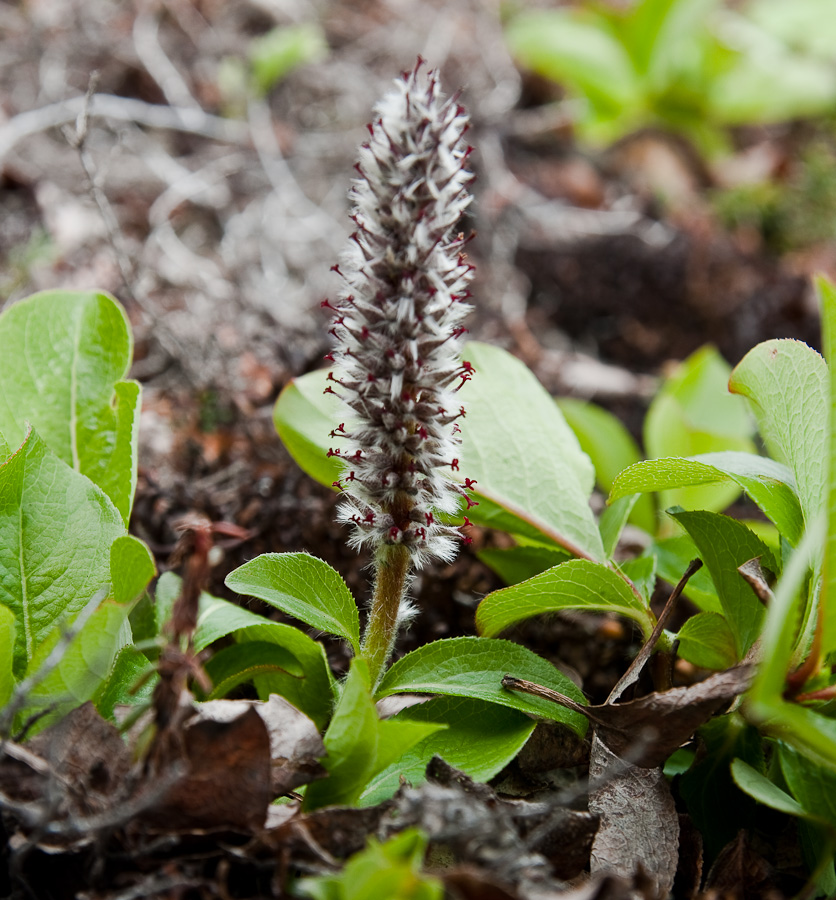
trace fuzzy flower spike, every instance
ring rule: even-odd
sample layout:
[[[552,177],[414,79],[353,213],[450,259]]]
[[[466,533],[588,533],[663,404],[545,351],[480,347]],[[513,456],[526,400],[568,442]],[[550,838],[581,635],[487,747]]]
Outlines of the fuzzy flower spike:
[[[410,571],[433,558],[448,562],[455,554],[459,530],[438,520],[438,513],[454,513],[467,489],[452,477],[458,470],[458,419],[465,414],[455,392],[472,374],[471,366],[458,358],[472,270],[463,253],[464,237],[452,231],[469,203],[467,159],[471,150],[462,140],[469,122],[456,97],[443,99],[435,71],[423,72],[421,60],[413,71],[403,76],[376,108],[369,141],[362,146],[352,193],[355,234],[337,269],[344,281],[331,332],[336,340],[329,390],[340,395],[350,409],[348,431],[343,423],[331,434],[341,444],[328,452],[345,460],[339,518],[353,526],[352,545],[369,545],[375,553],[376,586],[363,647],[375,681],[380,675],[391,651]]]

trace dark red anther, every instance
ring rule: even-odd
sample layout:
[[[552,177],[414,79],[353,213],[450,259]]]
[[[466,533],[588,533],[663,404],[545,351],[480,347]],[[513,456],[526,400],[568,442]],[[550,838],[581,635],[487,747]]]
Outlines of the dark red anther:
[[[322,300],[320,304],[321,308],[325,308],[333,310],[335,312],[339,312],[338,308],[333,305],[330,300],[326,298],[326,299]]]
[[[367,122],[366,127],[372,137],[374,137],[374,128],[372,123],[368,123]]]
[[[375,515],[370,509],[365,513],[364,522],[370,524],[374,524],[375,519]]]
[[[461,367],[466,373],[470,374],[474,374],[475,370],[473,366],[469,361],[463,360]]]
[[[339,480],[332,482],[331,486],[336,488],[341,491],[343,488],[342,489],[342,484],[340,480]]]
[[[428,527],[434,524],[434,517],[432,513],[428,512],[424,514],[426,522],[426,524]]]
[[[355,163],[353,168],[354,168],[361,178],[365,178],[365,174],[360,163],[358,162],[356,163]]]
[[[341,456],[341,452],[339,448],[335,449],[329,448],[326,455],[328,459],[329,458],[337,456]]]
[[[471,537],[462,535],[464,536],[461,536],[462,543],[468,545],[473,543],[473,539]]]
[[[458,338],[460,337],[469,331],[466,327],[460,326],[455,328],[452,333],[454,338]]]
[[[338,264],[336,264],[332,266],[330,270],[336,273],[342,277],[344,277],[342,273]]]
[[[333,439],[337,434],[346,435],[344,423],[340,423],[338,427],[330,432],[329,434]]]
[[[330,385],[325,388],[322,394],[327,394],[329,393],[339,397],[340,396]]]
[[[400,534],[400,529],[396,526],[392,526],[389,530],[388,535],[390,540],[397,541]]]
[[[465,495],[465,499],[467,504],[467,509],[470,509],[474,507],[479,505],[479,502],[473,500],[469,497]]]
[[[325,354],[323,358],[327,361],[334,363],[336,358],[332,355],[334,354],[330,352],[326,354]]]
[[[417,430],[418,435],[420,436],[422,440],[426,440],[430,437],[425,427],[422,424]]]
[[[459,471],[459,460],[458,458],[454,458],[450,464],[451,468],[451,470],[455,471]]]
[[[415,529],[416,538],[418,536],[421,540],[426,541],[426,531],[423,527],[419,527]]]
[[[358,449],[352,455],[354,459],[361,460],[362,458],[362,450]]]
[[[370,332],[367,326],[364,325],[361,330],[360,336],[360,340],[364,341],[367,340],[370,335]]]
[[[466,515],[463,518],[464,520],[461,526],[458,527],[462,528],[467,527],[471,527],[474,525],[473,524]]]
[[[478,483],[477,481],[469,478],[465,478],[464,485],[465,489],[472,490],[474,485]]]
[[[355,472],[352,470],[346,478],[347,481],[353,481],[357,480],[355,476]]]
[[[461,429],[459,425],[455,424],[452,429],[452,434],[459,434],[461,433]]]

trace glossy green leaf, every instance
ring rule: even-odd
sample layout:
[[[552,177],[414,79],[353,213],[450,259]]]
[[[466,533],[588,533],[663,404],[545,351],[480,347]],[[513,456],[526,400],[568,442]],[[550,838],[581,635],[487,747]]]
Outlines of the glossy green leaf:
[[[14,615],[8,607],[0,605],[0,710],[7,703],[11,696],[15,682],[13,671],[13,665],[15,641],[15,620]]]
[[[741,790],[762,804],[776,810],[796,817],[807,818],[808,814],[802,806],[790,795],[743,760],[734,759],[731,766],[731,771],[735,782]]]
[[[287,385],[278,397],[274,410],[274,423],[280,438],[291,455],[304,471],[320,483],[329,486],[340,478],[343,466],[339,458],[327,456],[327,451],[332,444],[329,435],[346,416],[344,404],[336,395],[323,393],[327,384],[325,370],[319,370],[294,379]]]
[[[733,371],[729,384],[731,390],[748,398],[756,415],[760,431],[771,456],[787,465],[793,473],[805,522],[808,526],[824,508],[828,468],[827,439],[829,377],[826,364],[820,355],[805,344],[795,340],[783,339],[762,343],[749,352]]]
[[[426,737],[372,779],[362,794],[361,805],[373,805],[392,796],[398,788],[402,779],[415,786],[424,781],[426,767],[433,756],[437,755],[478,782],[486,782],[508,764],[524,746],[535,726],[534,721],[523,713],[485,701],[463,697],[441,696],[399,712],[391,721],[429,722],[443,725],[447,728]]]
[[[587,453],[594,466],[597,484],[605,493],[609,493],[619,473],[642,459],[641,451],[628,430],[616,416],[599,406],[573,398],[560,398],[557,402],[562,413],[577,437],[583,451]],[[630,513],[630,520],[649,533],[654,533],[657,527],[655,506],[651,498],[641,497]]]
[[[0,316],[0,430],[9,442],[23,439],[26,422],[32,423],[52,451],[71,467],[85,475],[105,491],[128,524],[136,484],[139,384],[124,380],[132,358],[132,338],[125,312],[110,295],[92,292],[47,291],[10,306]]]
[[[484,638],[462,637],[436,641],[418,648],[395,662],[384,676],[376,692],[377,699],[396,693],[425,693],[474,698],[509,707],[533,715],[562,722],[581,734],[585,733],[586,723],[581,715],[540,698],[506,690],[501,685],[502,678],[507,674],[543,685],[583,703],[583,695],[573,683],[548,662],[525,648],[509,641]]]
[[[341,576],[324,561],[305,553],[268,553],[251,560],[228,575],[224,583],[239,594],[256,597],[292,616],[324,632],[336,635],[349,641],[355,653],[359,652],[359,615],[356,603]]]
[[[437,723],[383,721],[379,719],[371,693],[368,667],[364,659],[354,658],[335,711],[323,739],[327,752],[323,764],[329,773],[327,779],[308,785],[303,808],[308,810],[327,805],[349,805],[357,802],[369,781],[380,771],[394,762],[416,744],[444,726]]]
[[[274,622],[222,599],[203,594],[200,601],[200,613],[194,639],[196,649],[201,650],[222,637],[233,635],[238,642],[268,642],[283,648],[297,660],[304,674],[303,679],[284,672],[259,672],[253,674],[253,680],[261,699],[267,699],[270,693],[280,694],[314,721],[319,728],[324,728],[331,714],[335,693],[335,686],[322,645],[312,639],[295,627]]]
[[[688,619],[680,629],[677,635],[679,656],[697,666],[708,669],[723,670],[730,668],[738,661],[734,635],[724,617],[716,613],[701,612]]]
[[[479,633],[491,638],[500,633],[511,625],[535,616],[570,609],[581,609],[619,613],[636,621],[647,635],[656,623],[654,617],[641,597],[614,571],[605,566],[585,560],[570,560],[524,582],[491,593],[482,600],[477,610],[476,623]]]
[[[257,676],[278,674],[300,679],[305,678],[305,673],[298,659],[288,650],[275,642],[259,641],[247,641],[226,647],[212,655],[204,667],[212,685],[212,689],[207,699],[214,699],[223,697],[240,684],[251,681]]]
[[[70,623],[96,593],[110,586],[110,548],[114,540],[125,533],[121,516],[105,493],[87,478],[75,471],[51,452],[33,429],[21,447],[0,468],[0,601],[14,612],[16,623],[15,672],[22,675],[40,645],[62,620]]]
[[[716,587],[724,615],[735,636],[735,644],[738,656],[742,658],[759,636],[765,609],[749,585],[736,569],[752,558],[760,558],[763,568],[777,574],[779,568],[770,549],[739,521],[716,513],[700,511],[694,512],[679,511],[672,514],[694,541]]]
[[[137,538],[130,535],[124,535],[114,539],[110,549],[110,568],[112,584],[112,595],[117,603],[131,603],[141,596],[156,573],[155,562],[147,545]]]
[[[662,491],[667,489],[728,481],[733,481],[743,489],[775,524],[793,546],[797,543],[803,529],[803,517],[795,489],[795,478],[787,467],[768,458],[746,453],[726,451],[705,454],[688,458],[663,458],[640,462],[623,471],[615,481],[610,498],[611,502],[638,492]]]
[[[532,577],[552,567],[570,559],[570,555],[556,547],[522,545],[506,549],[486,548],[476,552],[477,557],[494,571],[506,584],[513,585]]]
[[[488,345],[473,342],[466,345],[463,354],[474,366],[475,376],[460,392],[468,415],[462,420],[461,473],[477,481],[475,493],[480,505],[467,513],[474,522],[557,544],[573,554],[603,560],[604,552],[599,531],[588,503],[594,482],[594,468],[552,399],[525,365],[505,351]],[[502,509],[506,517],[498,522],[490,503]]]
[[[755,449],[752,439],[753,425],[744,401],[728,393],[729,366],[713,347],[705,346],[683,361],[665,382],[651,404],[644,422],[644,444],[648,458],[689,457],[712,452],[730,450],[754,453]],[[737,485],[719,485],[665,489],[658,500],[662,509],[678,504],[689,509],[723,510],[740,494]]]
[[[2,433],[0,433],[0,463],[5,462],[12,453],[12,449],[5,439]]]

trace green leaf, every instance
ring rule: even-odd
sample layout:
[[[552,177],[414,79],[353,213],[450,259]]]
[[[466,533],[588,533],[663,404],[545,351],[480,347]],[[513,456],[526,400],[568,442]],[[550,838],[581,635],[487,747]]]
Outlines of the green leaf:
[[[656,559],[657,575],[673,586],[678,583],[692,560],[699,557],[699,553],[692,539],[686,533],[672,537],[658,539],[645,551],[645,555],[651,556]],[[722,613],[722,608],[716,589],[707,569],[703,567],[689,578],[683,594],[703,611]]]
[[[260,93],[265,94],[290,72],[301,65],[318,60],[326,54],[327,46],[321,27],[316,22],[307,22],[296,25],[275,28],[253,40],[249,49],[250,62],[256,87]]]
[[[366,850],[352,856],[339,874],[300,879],[301,895],[318,900],[371,900],[376,897],[391,900],[441,900],[445,893],[441,880],[421,873],[427,846],[427,837],[417,830],[409,828],[402,831],[382,844],[370,837]]]
[[[757,769],[764,769],[763,743],[756,728],[746,722],[738,712],[712,718],[697,731],[701,748],[691,769],[682,776],[679,782],[679,791],[687,806],[688,811],[704,838],[707,862],[714,859],[727,844],[735,838],[741,828],[753,827],[759,824],[757,807],[747,795],[738,789],[732,778],[730,767],[733,759],[741,758]]]
[[[9,441],[23,438],[26,422],[33,424],[51,450],[71,467],[87,476],[108,494],[127,525],[136,484],[137,454],[137,433],[140,388],[137,383],[124,381],[132,356],[132,337],[125,313],[114,299],[103,293],[50,291],[37,294],[11,306],[0,317],[0,430]]]
[[[314,721],[319,728],[324,728],[331,714],[335,693],[335,686],[322,645],[312,639],[295,627],[274,622],[227,601],[203,593],[200,602],[200,612],[194,640],[196,649],[201,650],[222,637],[233,635],[238,642],[267,642],[285,649],[297,660],[304,673],[303,679],[284,673],[254,673],[253,680],[260,697],[266,700],[271,692],[280,694]]]
[[[611,111],[640,107],[640,86],[630,58],[616,35],[611,32],[605,18],[590,13],[586,15],[564,10],[527,11],[513,18],[506,28],[505,35],[512,54],[522,66],[552,80],[565,85],[571,90],[588,98],[596,108]]]
[[[212,683],[213,687],[207,698],[211,700],[225,696],[233,689],[239,685],[253,680],[256,676],[270,674],[283,674],[299,679],[304,678],[305,673],[297,658],[285,648],[275,642],[255,641],[246,642],[232,645],[215,653],[205,665],[205,669]]]
[[[342,637],[350,643],[356,654],[360,652],[359,615],[356,603],[341,576],[324,561],[305,553],[268,553],[251,560],[228,575],[224,583],[239,594],[256,597],[292,616],[324,632]]]
[[[588,502],[594,481],[594,469],[551,397],[521,362],[500,348],[473,342],[466,344],[463,353],[475,368],[476,375],[461,391],[467,414],[462,421],[461,472],[476,481],[475,495],[480,504],[467,513],[474,522],[538,540],[547,539],[577,556],[604,560],[602,541]]]
[[[10,699],[15,683],[13,672],[13,665],[15,641],[15,618],[13,613],[8,607],[0,605],[0,709],[2,709]]]
[[[538,546],[526,544],[505,549],[486,548],[476,552],[477,557],[494,571],[506,584],[513,585],[532,577],[554,566],[566,561],[570,558],[567,553],[555,547]]]
[[[836,771],[822,767],[800,753],[797,749],[782,743],[779,747],[779,756],[782,773],[791,792],[809,816],[829,824],[831,828],[836,829]]]
[[[741,790],[762,804],[783,813],[802,818],[807,818],[807,812],[797,801],[765,776],[744,761],[738,758],[733,760],[731,767],[731,771],[735,782]]]
[[[620,575],[605,566],[585,560],[570,560],[524,582],[491,593],[482,600],[477,610],[476,619],[477,631],[489,638],[500,633],[511,625],[535,616],[567,609],[583,609],[618,613],[636,621],[647,636],[653,628],[655,619],[643,600]]]
[[[640,497],[636,494],[621,498],[605,508],[599,519],[599,529],[605,553],[607,559],[611,559],[615,552],[623,529],[627,522],[633,508]]]
[[[836,100],[836,73],[830,63],[777,49],[773,43],[767,41],[759,53],[753,51],[735,56],[733,63],[727,71],[718,74],[712,79],[706,99],[710,115],[727,125],[764,124],[783,122],[791,119],[815,117],[828,113]]]
[[[642,556],[621,563],[619,567],[621,573],[629,579],[644,602],[648,607],[656,586],[657,574],[656,559],[652,556]]]
[[[155,687],[159,679],[154,666],[144,654],[131,645],[121,648],[112,667],[109,678],[102,684],[94,697],[95,704],[102,717],[114,720],[114,711],[117,706],[140,706],[150,702]]]
[[[753,427],[744,402],[728,393],[729,366],[713,347],[705,346],[684,361],[666,381],[652,402],[644,422],[644,443],[648,458],[687,457],[718,451],[731,450],[754,453],[755,449],[751,439]],[[662,509],[677,504],[690,509],[697,508],[720,510],[726,508],[740,492],[738,486],[725,484],[718,486],[686,487],[662,490],[659,500]]]
[[[132,603],[141,596],[156,573],[155,563],[147,544],[130,535],[123,535],[114,539],[110,549],[110,568],[112,584],[112,597],[119,603]]]
[[[43,708],[54,707],[50,715],[39,723],[41,727],[78,705],[94,697],[108,681],[119,651],[131,643],[131,635],[128,620],[129,606],[107,598],[93,613],[70,643],[56,667],[43,678],[31,692],[27,706],[19,716],[24,718]],[[56,628],[37,648],[30,661],[27,675],[32,675],[39,670],[60,637],[60,629]]]
[[[577,437],[582,450],[588,454],[594,466],[597,484],[605,493],[609,493],[619,473],[626,468],[642,459],[641,451],[628,430],[616,416],[595,404],[572,398],[560,398],[557,402],[562,413]],[[642,497],[629,515],[630,520],[652,535],[656,529],[656,513],[652,499]]]
[[[616,479],[609,500],[611,502],[638,492],[661,491],[666,489],[728,481],[733,481],[743,489],[775,524],[793,546],[797,544],[803,530],[803,519],[798,499],[795,493],[795,478],[787,467],[768,458],[746,453],[726,451],[705,454],[688,458],[664,458],[640,462],[624,470]]]
[[[584,702],[583,695],[573,683],[548,662],[525,648],[509,641],[484,638],[463,637],[436,641],[418,648],[395,662],[383,677],[376,694],[377,699],[396,693],[413,692],[465,697],[484,700],[544,718],[562,722],[580,734],[585,733],[586,723],[583,716],[540,698],[506,690],[500,685],[504,675],[509,674],[549,687],[580,702]]]
[[[13,611],[16,621],[15,673],[25,671],[40,645],[61,621],[71,622],[99,590],[110,586],[110,547],[115,539],[124,534],[124,526],[120,515],[103,491],[59,459],[32,429],[18,451],[0,466],[0,589],[0,602]]]
[[[738,660],[735,644],[734,635],[724,617],[716,613],[701,612],[688,619],[682,626],[677,635],[679,656],[699,667],[717,670],[725,670],[734,665]]]
[[[0,463],[5,462],[12,453],[12,449],[6,441],[2,433],[0,433]]]
[[[362,806],[373,805],[391,797],[399,787],[402,779],[415,786],[424,781],[426,768],[430,760],[437,755],[478,782],[486,782],[508,764],[524,746],[535,726],[531,718],[518,711],[480,700],[462,697],[441,696],[399,712],[391,721],[429,722],[444,725],[445,729],[426,737],[371,779],[361,797]]]
[[[782,339],[762,343],[749,352],[733,371],[729,383],[731,390],[746,397],[751,401],[761,433],[771,456],[789,466],[794,475],[801,507],[807,527],[824,508],[828,468],[827,437],[829,376],[825,362],[814,350],[799,341]]]
[[[764,606],[736,568],[752,558],[760,558],[763,568],[777,573],[779,569],[771,550],[740,522],[720,514],[702,511],[692,512],[680,511],[671,513],[674,519],[682,525],[694,541],[716,587],[724,615],[734,634],[738,657],[742,658],[759,636],[764,614]]]
[[[325,370],[319,370],[294,379],[280,393],[274,409],[274,423],[280,438],[293,458],[307,474],[326,486],[330,486],[342,475],[343,463],[339,458],[326,456],[329,446],[329,434],[346,416],[344,404],[336,395],[323,393],[327,383]]]
[[[380,721],[371,694],[368,667],[364,659],[355,658],[352,663],[338,703],[323,739],[328,755],[322,762],[329,773],[328,779],[308,785],[303,808],[309,810],[328,805],[349,805],[357,802],[368,782],[382,769],[390,765],[417,743],[443,726],[435,723]]]
[[[815,281],[820,299],[825,350],[828,363],[829,385],[829,431],[827,440],[828,452],[828,482],[825,508],[827,521],[822,572],[822,584],[820,596],[821,610],[821,644],[824,657],[836,650],[836,287],[822,277]]]

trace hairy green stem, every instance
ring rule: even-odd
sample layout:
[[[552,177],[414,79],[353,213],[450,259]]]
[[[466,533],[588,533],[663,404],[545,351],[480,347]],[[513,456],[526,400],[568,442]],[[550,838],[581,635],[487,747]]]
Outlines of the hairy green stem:
[[[377,555],[375,585],[371,608],[363,640],[361,651],[369,666],[372,688],[376,686],[382,676],[394,646],[397,635],[400,606],[407,587],[410,564],[410,553],[408,548],[402,544],[382,545]]]

